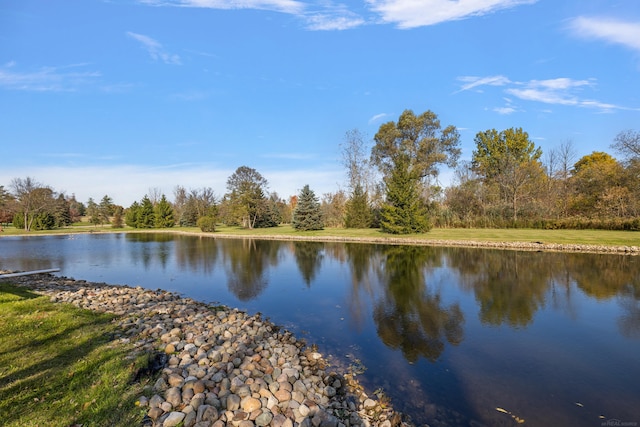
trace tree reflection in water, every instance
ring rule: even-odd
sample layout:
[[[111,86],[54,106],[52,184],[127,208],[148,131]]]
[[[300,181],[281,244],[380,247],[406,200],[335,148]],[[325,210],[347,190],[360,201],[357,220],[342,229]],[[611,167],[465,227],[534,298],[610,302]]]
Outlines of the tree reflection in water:
[[[552,273],[552,266],[537,252],[497,251],[490,250],[474,251],[455,248],[447,253],[450,266],[458,270],[464,287],[474,293],[477,300],[480,304],[480,319],[483,323],[493,325],[507,324],[513,327],[524,327],[530,324],[536,311],[544,305],[545,297]]]
[[[277,266],[279,250],[282,242],[250,239],[239,239],[226,242],[223,254],[225,268],[228,278],[228,289],[241,301],[247,301],[255,298],[265,290],[268,284],[265,274],[267,268]]]
[[[294,246],[294,254],[296,261],[296,263],[307,286],[309,288],[322,264],[324,243],[315,242],[296,242]]]
[[[443,307],[440,292],[429,288],[425,280],[425,269],[436,266],[442,260],[432,248],[420,247],[399,247],[384,248],[385,261],[379,270],[380,279],[383,284],[383,295],[376,303],[373,314],[379,337],[387,346],[400,349],[407,361],[414,362],[421,356],[431,361],[436,361],[444,350],[445,340],[454,345],[459,344],[463,338],[463,330],[464,316],[458,304],[453,304],[448,307]]]

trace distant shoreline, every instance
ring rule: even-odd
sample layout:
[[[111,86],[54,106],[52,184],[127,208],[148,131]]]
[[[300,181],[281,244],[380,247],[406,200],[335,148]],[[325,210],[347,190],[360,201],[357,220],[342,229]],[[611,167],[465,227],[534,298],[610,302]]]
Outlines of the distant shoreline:
[[[358,236],[310,235],[264,234],[240,234],[220,232],[207,233],[203,232],[174,229],[114,230],[104,229],[83,229],[46,233],[48,232],[5,234],[0,234],[0,238],[13,236],[18,237],[26,237],[50,235],[100,234],[141,233],[163,233],[225,239],[246,239],[288,241],[331,242],[400,245],[451,247],[486,248],[491,249],[537,251],[583,253],[598,253],[632,255],[640,255],[640,246],[612,245],[600,244],[556,243],[513,241],[468,240],[397,237],[386,236],[382,237],[362,237]]]

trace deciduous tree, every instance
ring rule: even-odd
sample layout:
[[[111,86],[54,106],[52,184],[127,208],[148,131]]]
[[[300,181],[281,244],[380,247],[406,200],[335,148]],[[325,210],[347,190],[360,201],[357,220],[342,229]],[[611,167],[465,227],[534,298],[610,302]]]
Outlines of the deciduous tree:
[[[607,194],[615,188],[621,186],[624,171],[622,166],[617,160],[607,153],[594,151],[590,154],[582,157],[575,163],[572,172],[572,182],[575,192],[575,196],[572,201],[571,207],[574,214],[588,216],[598,215],[605,216],[609,213],[606,209],[603,212],[602,208],[606,206],[605,202]],[[624,200],[619,197],[625,193],[619,190],[615,191],[616,196],[615,198],[617,204]],[[622,208],[619,206],[615,210],[619,212]]]
[[[23,179],[19,178],[14,179],[11,184],[17,204],[18,213],[22,218],[20,222],[25,231],[30,231],[38,215],[46,212],[51,209],[55,200],[53,190],[49,187],[42,184],[29,177]]]
[[[430,176],[438,176],[438,167],[443,164],[454,167],[460,154],[460,137],[456,128],[451,125],[442,130],[437,114],[427,111],[417,116],[410,110],[405,110],[400,116],[397,123],[392,121],[382,124],[374,138],[375,144],[372,150],[371,160],[386,177],[394,170],[399,159],[403,162],[407,162],[410,173],[420,179]]]
[[[266,179],[258,172],[254,169],[246,166],[241,166],[227,179],[227,187],[229,191],[228,198],[231,205],[234,216],[238,218],[243,227],[251,229],[255,227],[257,223],[261,223],[258,219],[267,212],[267,205],[265,195],[268,183]]]
[[[475,171],[482,176],[487,184],[495,184],[499,186],[503,199],[510,205],[513,222],[517,220],[523,197],[532,195],[535,189],[539,189],[544,172],[539,160],[542,155],[542,150],[529,140],[528,133],[519,128],[512,128],[498,132],[494,129],[478,133],[475,138],[476,148],[472,155],[472,164]]]

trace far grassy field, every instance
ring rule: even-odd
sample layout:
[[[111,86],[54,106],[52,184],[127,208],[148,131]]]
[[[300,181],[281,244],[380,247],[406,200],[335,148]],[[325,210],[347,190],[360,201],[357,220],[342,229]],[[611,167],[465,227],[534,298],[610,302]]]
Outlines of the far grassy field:
[[[113,316],[79,309],[71,305],[51,303],[47,297],[35,294],[19,287],[0,282],[0,424],[7,427],[44,426],[129,426],[140,425],[144,414],[135,405],[135,399],[142,393],[140,384],[129,385],[136,368],[146,364],[145,357],[134,361],[125,359],[130,350],[123,344],[114,344],[112,337],[116,327],[111,323]]]
[[[156,229],[142,230],[130,228],[124,228],[114,229],[107,225],[103,226],[88,226],[84,225],[45,231],[32,231],[27,235],[102,232],[182,232],[215,235],[259,236],[308,237],[334,237],[343,238],[380,239],[388,238],[413,240],[418,239],[430,240],[512,242],[536,242],[566,244],[622,246],[640,246],[640,231],[578,230],[505,229],[449,229],[435,228],[424,234],[398,235],[385,234],[376,229],[361,229],[327,228],[323,230],[302,232],[295,231],[289,224],[271,228],[249,229],[219,225],[214,233],[202,233],[197,227],[178,227],[166,229]],[[17,230],[11,227],[5,227],[5,231],[0,236],[17,235],[25,234],[24,230]]]

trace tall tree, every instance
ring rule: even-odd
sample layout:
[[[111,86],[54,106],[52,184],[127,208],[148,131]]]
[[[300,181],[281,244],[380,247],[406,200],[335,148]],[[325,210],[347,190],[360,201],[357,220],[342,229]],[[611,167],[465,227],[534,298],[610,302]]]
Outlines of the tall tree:
[[[6,223],[11,223],[16,212],[15,201],[14,197],[6,190],[5,190],[4,186],[0,185],[0,231],[2,229],[1,224]]]
[[[292,227],[298,231],[315,230],[320,230],[324,228],[321,210],[321,206],[314,192],[310,189],[309,185],[305,185],[299,194],[297,204],[293,214]]]
[[[99,205],[90,197],[87,202],[87,206],[86,213],[89,217],[89,222],[94,225],[102,224],[103,222],[101,214]]]
[[[63,194],[59,194],[54,203],[53,210],[52,212],[55,220],[55,227],[62,227],[70,225],[72,222],[71,217],[70,204]]]
[[[98,206],[98,214],[100,218],[100,224],[105,224],[109,223],[109,219],[113,214],[115,206],[111,197],[107,195],[104,195],[100,202]]]
[[[635,159],[640,159],[640,131],[629,130],[625,130],[617,134],[611,147],[617,151],[625,156],[628,160]]]
[[[321,202],[321,211],[324,225],[328,227],[342,227],[344,224],[345,210],[347,198],[343,190],[339,190],[334,193],[330,192],[323,195]]]
[[[371,160],[386,177],[396,168],[397,161],[408,162],[409,171],[419,179],[429,176],[436,177],[438,173],[438,167],[443,164],[454,167],[460,154],[460,137],[456,128],[450,125],[442,129],[436,114],[429,110],[417,116],[410,110],[405,110],[400,116],[397,123],[392,121],[382,124],[374,138],[375,144],[372,150]]]
[[[123,226],[123,212],[124,210],[122,206],[116,206],[114,210],[113,218],[111,222],[112,229],[113,228],[122,228]]]
[[[386,199],[381,210],[381,227],[387,231],[395,233],[406,233],[427,231],[430,227],[426,207],[426,202],[423,198],[429,179],[437,177],[439,165],[455,166],[460,153],[460,135],[453,125],[442,129],[437,115],[429,110],[417,116],[410,110],[405,110],[400,116],[397,123],[392,121],[381,125],[374,138],[375,144],[372,149],[371,161],[383,173],[386,192]]]
[[[241,224],[246,228],[252,229],[259,223],[258,218],[267,213],[267,205],[265,195],[268,183],[266,179],[258,172],[254,169],[246,166],[241,166],[227,179],[227,187],[229,191],[228,198],[232,207],[234,215],[239,218]]]
[[[410,169],[408,156],[403,160],[401,156],[396,159],[394,167],[385,178],[386,192],[386,201],[381,210],[380,224],[382,231],[394,234],[405,234],[427,232],[431,227],[425,202],[420,196],[420,182],[415,172]]]
[[[175,224],[174,214],[173,209],[171,205],[167,200],[163,193],[154,208],[154,224],[156,228],[166,228],[173,227]]]
[[[141,201],[138,211],[138,215],[136,224],[137,228],[154,228],[155,224],[155,214],[153,205],[151,201],[146,194]]]
[[[180,226],[192,227],[197,225],[197,220],[202,217],[206,216],[216,218],[218,213],[215,192],[209,187],[204,187],[201,189],[192,189],[188,191],[182,187],[177,187],[174,191],[175,198],[174,207],[174,217],[177,218]]]
[[[621,187],[624,171],[622,165],[608,153],[595,151],[582,157],[574,164],[572,181],[574,188],[575,195],[571,202],[572,213],[579,215],[590,216],[598,215],[603,216],[608,216],[609,210],[605,209],[606,201],[613,195],[619,200],[615,203],[624,203],[625,207],[619,206],[615,210],[622,213],[626,209],[627,197]]]
[[[367,193],[361,185],[356,185],[350,199],[346,202],[345,211],[345,228],[367,228],[371,226],[372,218],[372,212]]]
[[[84,216],[86,212],[86,208],[84,204],[76,200],[75,194],[72,194],[69,200],[69,206],[71,218],[72,222],[77,222],[81,220],[82,216]]]
[[[27,177],[23,179],[19,178],[14,179],[11,184],[17,204],[18,211],[21,216],[21,223],[25,231],[30,231],[38,215],[44,213],[51,208],[54,202],[53,191],[50,187],[44,185],[36,181],[32,177]]]
[[[348,190],[352,193],[358,185],[368,192],[372,184],[372,180],[369,156],[370,151],[365,140],[366,136],[357,129],[353,129],[345,133],[344,141],[341,145],[342,162],[346,170]]]
[[[472,164],[475,171],[484,178],[487,184],[495,184],[500,188],[503,198],[510,205],[513,222],[517,220],[522,198],[532,193],[532,190],[541,187],[534,184],[540,183],[544,174],[540,160],[543,151],[530,141],[528,133],[519,128],[511,128],[498,132],[494,129],[478,133],[475,138],[476,148],[472,155]]]
[[[125,212],[125,223],[128,227],[138,228],[138,221],[140,209],[140,204],[135,200],[131,205]]]

